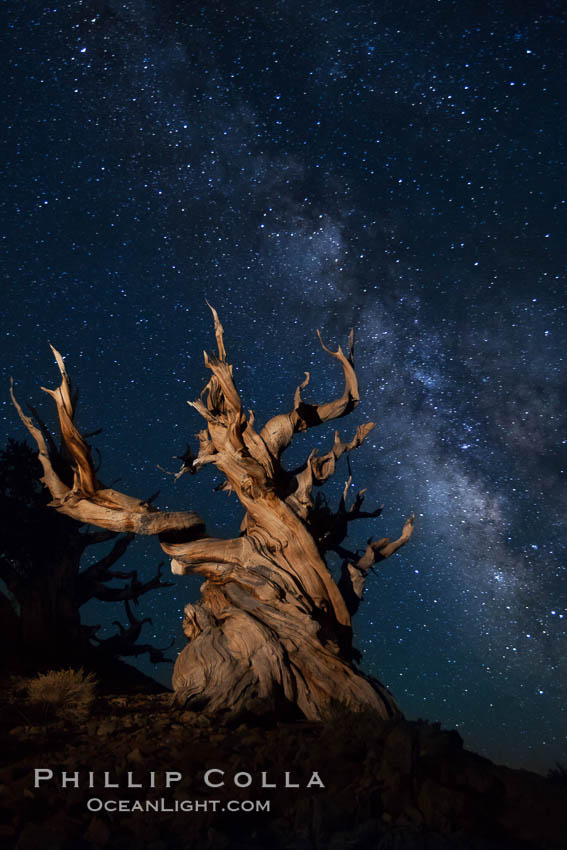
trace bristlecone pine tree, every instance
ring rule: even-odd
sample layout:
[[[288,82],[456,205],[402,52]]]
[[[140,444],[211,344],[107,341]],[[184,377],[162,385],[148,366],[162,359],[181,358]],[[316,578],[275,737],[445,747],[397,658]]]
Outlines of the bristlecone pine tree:
[[[354,667],[351,616],[361,602],[366,576],[375,563],[392,555],[411,537],[414,515],[406,521],[399,539],[384,538],[368,544],[362,558],[341,546],[351,520],[380,514],[362,512],[363,490],[347,508],[348,482],[337,512],[332,514],[321,499],[313,499],[312,490],[330,478],[341,455],[359,447],[374,426],[371,422],[359,427],[351,441],[343,442],[336,431],[331,451],[320,457],[314,450],[299,469],[288,471],[281,458],[295,434],[349,414],[360,401],[354,362],[352,331],[349,340],[349,354],[322,348],[342,365],[346,387],[339,399],[321,404],[305,402],[301,397],[310,376],[296,389],[292,411],[273,417],[257,432],[252,411],[246,416],[226,357],[222,325],[212,307],[218,355],[205,355],[205,364],[213,374],[197,401],[191,403],[207,423],[198,436],[200,445],[197,458],[188,449],[177,477],[212,463],[226,476],[221,489],[235,492],[245,511],[240,536],[227,540],[208,537],[202,519],[194,512],[161,512],[149,503],[107,488],[97,479],[89,447],[74,423],[74,406],[70,383],[61,355],[53,349],[61,375],[61,386],[49,392],[57,406],[62,439],[74,459],[74,480],[70,487],[57,475],[43,428],[26,416],[12,394],[18,413],[38,445],[45,483],[53,497],[50,503],[60,513],[107,530],[157,536],[175,574],[195,573],[205,577],[200,601],[186,605],[183,628],[189,642],[176,659],[172,683],[179,699],[190,708],[215,715],[238,716],[254,713],[299,711],[309,719],[321,719],[334,699],[357,709],[369,706],[385,718],[399,712],[388,689]],[[325,553],[334,549],[343,559],[340,580],[336,584],[325,563]]]

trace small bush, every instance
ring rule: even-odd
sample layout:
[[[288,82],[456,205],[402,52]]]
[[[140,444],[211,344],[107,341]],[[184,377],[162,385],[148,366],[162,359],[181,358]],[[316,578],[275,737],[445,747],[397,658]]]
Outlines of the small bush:
[[[355,741],[364,743],[373,740],[382,735],[389,721],[385,720],[371,706],[363,706],[357,709],[339,699],[331,699],[327,705],[325,713],[322,719],[326,734],[332,738],[337,734],[342,741],[350,740],[352,747]]]
[[[87,716],[95,696],[96,678],[92,673],[85,674],[83,669],[78,670],[69,669],[57,671],[50,671],[27,681],[26,689],[28,700],[32,707],[41,713],[45,719],[52,718],[64,720],[80,720]]]
[[[567,787],[567,767],[557,761],[555,768],[549,769],[547,776],[548,781],[552,783],[563,787]]]
[[[16,701],[21,701],[25,696],[27,692],[28,678],[15,674],[11,674],[7,679],[2,682],[2,696],[8,703]]]

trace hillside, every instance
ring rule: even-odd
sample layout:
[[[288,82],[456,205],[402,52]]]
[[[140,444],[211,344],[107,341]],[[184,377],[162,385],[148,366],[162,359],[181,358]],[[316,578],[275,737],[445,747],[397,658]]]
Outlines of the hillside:
[[[98,695],[85,719],[63,719],[23,707],[13,687],[3,706],[0,745],[2,751],[0,845],[11,850],[122,850],[173,850],[179,848],[258,850],[265,848],[296,850],[385,850],[392,847],[407,850],[540,850],[565,847],[567,828],[567,788],[530,772],[505,769],[464,749],[459,735],[424,722],[380,721],[369,713],[352,715],[337,704],[327,724],[275,722],[265,726],[252,719],[232,727],[217,725],[204,717],[172,706],[171,693]],[[227,811],[247,801],[269,802],[270,812]],[[53,776],[34,788],[34,769],[53,772]],[[139,812],[148,800],[165,811]],[[125,812],[97,810],[107,804],[116,809],[122,799]],[[208,788],[203,778],[208,769],[210,782],[225,786]],[[61,788],[61,771],[67,771],[68,788]],[[103,789],[105,780],[121,787]],[[284,788],[286,771],[289,783],[300,788]],[[128,779],[143,788],[127,788]],[[76,770],[80,788],[72,787]],[[262,788],[263,781],[278,787]]]

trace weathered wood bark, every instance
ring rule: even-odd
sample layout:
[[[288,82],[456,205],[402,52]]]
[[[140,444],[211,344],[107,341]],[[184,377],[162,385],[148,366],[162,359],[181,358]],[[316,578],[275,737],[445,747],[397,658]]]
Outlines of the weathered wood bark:
[[[274,416],[258,433],[251,410],[246,417],[226,356],[222,325],[212,307],[218,355],[205,355],[205,364],[212,374],[198,401],[189,402],[207,422],[199,436],[200,450],[195,458],[188,447],[178,476],[212,463],[226,476],[221,489],[235,492],[245,511],[240,536],[228,541],[208,537],[202,520],[195,513],[162,513],[151,505],[106,488],[96,479],[89,448],[73,422],[73,406],[68,377],[61,356],[54,351],[62,378],[60,388],[50,392],[57,405],[62,436],[75,461],[73,485],[67,487],[57,475],[43,434],[16,404],[21,417],[38,444],[45,482],[53,497],[52,505],[60,512],[104,528],[158,536],[176,574],[194,573],[204,576],[200,601],[186,605],[183,626],[188,643],[177,658],[172,681],[180,701],[210,713],[236,714],[293,708],[312,720],[323,716],[331,700],[339,700],[355,708],[371,707],[384,717],[398,712],[393,698],[386,688],[354,667],[351,616],[361,600],[366,575],[374,563],[392,554],[411,537],[414,516],[408,520],[398,541],[383,539],[369,546],[362,557],[341,548],[350,521],[361,516],[377,516],[381,509],[370,514],[362,513],[363,490],[349,510],[346,506],[347,486],[338,511],[333,513],[311,492],[331,477],[340,456],[359,447],[373,426],[373,422],[360,427],[351,441],[343,443],[337,431],[331,450],[321,458],[313,451],[299,470],[286,471],[281,457],[296,433],[348,415],[360,401],[351,334],[348,354],[323,348],[342,365],[346,388],[337,400],[321,404],[305,403],[300,396],[310,376],[297,388],[291,412]],[[332,548],[345,558],[340,583],[335,583],[325,563],[324,553]]]

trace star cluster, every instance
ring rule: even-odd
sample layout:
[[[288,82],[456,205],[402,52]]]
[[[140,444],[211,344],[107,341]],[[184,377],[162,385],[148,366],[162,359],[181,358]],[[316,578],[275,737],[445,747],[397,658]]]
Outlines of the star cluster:
[[[378,426],[352,460],[353,490],[368,486],[367,504],[386,504],[381,519],[356,524],[354,546],[372,535],[395,534],[412,509],[418,517],[413,541],[370,582],[354,627],[365,668],[390,685],[405,713],[457,726],[469,746],[506,763],[544,769],[565,757],[567,579],[564,536],[567,431],[565,419],[566,109],[564,85],[567,18],[562,2],[482,4],[444,0],[398,4],[279,0],[269,4],[122,0],[21,4],[9,0],[3,99],[4,328],[1,339],[3,372],[16,376],[20,398],[35,399],[56,380],[47,341],[61,349],[81,390],[81,425],[105,428],[99,439],[106,479],[143,498],[161,487],[160,507],[197,509],[215,535],[233,535],[238,527],[239,506],[211,489],[217,483],[211,470],[175,485],[160,472],[202,425],[184,402],[197,397],[205,379],[201,350],[214,344],[206,298],[219,310],[241,395],[260,421],[288,408],[306,369],[313,373],[306,394],[319,401],[338,389],[340,377],[314,337],[317,326],[332,347],[355,325],[363,403],[341,426],[344,435],[369,418]],[[178,628],[183,604],[198,593],[198,581],[177,579],[173,588],[142,599],[154,622],[144,633],[165,645]],[[333,439],[331,430],[301,437],[290,451],[290,464]],[[6,394],[1,412],[5,436],[24,437]],[[128,557],[153,568],[160,551],[137,541]],[[337,500],[348,474],[345,466],[329,493]]]

